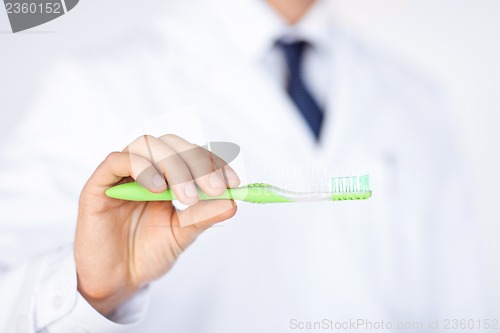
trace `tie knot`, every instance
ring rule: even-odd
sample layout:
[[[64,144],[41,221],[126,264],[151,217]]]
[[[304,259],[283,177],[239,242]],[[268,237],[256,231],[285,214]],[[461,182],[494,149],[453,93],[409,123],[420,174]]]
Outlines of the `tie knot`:
[[[306,41],[301,40],[293,41],[288,41],[280,40],[275,43],[282,51],[289,69],[292,72],[300,69],[301,64],[304,51],[308,44]]]

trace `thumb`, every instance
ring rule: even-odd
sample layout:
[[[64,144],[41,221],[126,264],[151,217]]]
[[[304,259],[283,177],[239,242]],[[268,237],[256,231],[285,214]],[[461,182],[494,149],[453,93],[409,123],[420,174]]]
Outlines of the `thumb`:
[[[235,215],[237,211],[237,204],[232,200],[209,200],[205,201],[200,201],[196,204],[182,211],[177,211],[175,216],[178,220],[178,225],[176,238],[180,246],[185,249],[198,235],[215,224],[229,219]]]

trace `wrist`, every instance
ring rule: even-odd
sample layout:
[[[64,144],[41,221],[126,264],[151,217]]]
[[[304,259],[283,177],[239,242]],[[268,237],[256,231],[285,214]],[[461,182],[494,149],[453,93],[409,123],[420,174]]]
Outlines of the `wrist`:
[[[78,275],[78,291],[81,295],[93,308],[104,316],[107,317],[136,293],[140,290],[140,288],[129,284],[124,284],[115,288],[107,288],[105,289],[97,287],[97,288],[87,286]]]

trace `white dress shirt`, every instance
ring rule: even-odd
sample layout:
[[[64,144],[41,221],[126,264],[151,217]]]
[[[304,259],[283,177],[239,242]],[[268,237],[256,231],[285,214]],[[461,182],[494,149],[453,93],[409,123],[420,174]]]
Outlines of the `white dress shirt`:
[[[366,318],[375,321],[396,321],[483,315],[486,280],[482,274],[465,184],[436,89],[404,67],[377,53],[334,25],[327,1],[320,1],[295,28],[289,28],[263,1],[198,1],[172,2],[163,18],[138,36],[71,59],[54,70],[40,90],[38,101],[0,153],[0,296],[0,329],[10,332],[289,332],[294,322]],[[87,178],[110,151],[120,150],[132,140],[142,124],[142,130],[157,136],[171,131],[193,141],[230,141],[241,145],[242,155],[236,167],[245,182],[267,182],[289,189],[324,189],[329,177],[371,172],[374,195],[369,201],[278,205],[256,205],[241,203],[236,217],[202,235],[180,258],[170,273],[135,296],[107,319],[100,315],[78,294],[71,244],[76,217],[78,196]],[[284,62],[273,42],[284,36],[307,39],[313,46],[305,63],[306,82],[327,112],[320,145],[316,144],[302,118],[284,91]],[[197,105],[200,126],[196,125],[184,105]],[[167,112],[182,109],[174,117]]]

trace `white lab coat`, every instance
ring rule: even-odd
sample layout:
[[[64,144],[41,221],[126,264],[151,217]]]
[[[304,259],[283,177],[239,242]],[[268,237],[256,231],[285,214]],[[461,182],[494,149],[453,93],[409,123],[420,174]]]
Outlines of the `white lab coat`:
[[[466,185],[436,91],[406,68],[389,61],[338,28],[330,31],[335,50],[322,143],[317,147],[301,117],[281,87],[243,47],[232,44],[231,29],[224,29],[221,6],[197,4],[200,14],[173,7],[164,22],[147,33],[61,64],[47,79],[31,112],[2,147],[0,170],[0,231],[0,326],[4,332],[85,332],[287,332],[294,323],[327,319],[337,321],[364,318],[374,321],[422,320],[483,314],[485,279],[481,271]],[[138,127],[156,136],[177,129],[167,112],[195,104],[201,121],[176,132],[194,141],[230,141],[241,145],[242,155],[237,167],[246,182],[262,181],[296,190],[336,175],[350,175],[369,170],[373,180],[373,199],[357,202],[267,205],[240,204],[236,217],[204,233],[181,257],[168,274],[135,297],[108,320],[97,313],[77,294],[71,247],[78,196],[85,181],[109,152],[121,149],[133,139]],[[255,4],[224,4],[232,15],[239,13],[242,26]]]

